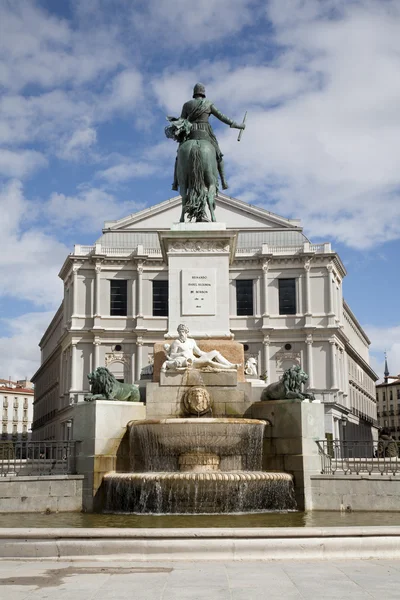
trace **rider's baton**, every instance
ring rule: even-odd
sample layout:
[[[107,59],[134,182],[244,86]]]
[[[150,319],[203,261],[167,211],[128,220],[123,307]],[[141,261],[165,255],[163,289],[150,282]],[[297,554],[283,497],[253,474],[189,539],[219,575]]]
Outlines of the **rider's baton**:
[[[243,129],[241,129],[238,135],[237,141],[239,142],[241,141],[241,137],[243,132]],[[245,124],[246,119],[247,115],[247,111],[246,111],[244,116],[242,124]]]

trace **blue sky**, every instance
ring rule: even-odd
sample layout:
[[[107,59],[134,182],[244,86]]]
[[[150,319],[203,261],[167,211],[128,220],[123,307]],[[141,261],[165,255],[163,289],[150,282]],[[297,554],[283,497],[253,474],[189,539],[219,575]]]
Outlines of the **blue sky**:
[[[386,348],[392,373],[400,372],[400,335],[398,265],[400,245],[400,4],[399,0],[198,0],[192,3],[180,0],[1,0],[0,9],[0,377],[20,378],[32,375],[39,363],[38,341],[61,299],[61,284],[56,274],[74,243],[92,243],[98,236],[104,220],[116,219],[169,198],[176,145],[164,137],[165,114],[178,114],[197,80],[206,84],[208,95],[223,112],[240,121],[247,109],[249,122],[240,144],[229,127],[215,126],[226,160],[230,194],[286,217],[301,218],[307,235],[314,241],[331,241],[349,271],[344,286],[346,299],[371,338],[371,363],[381,374],[383,352]]]

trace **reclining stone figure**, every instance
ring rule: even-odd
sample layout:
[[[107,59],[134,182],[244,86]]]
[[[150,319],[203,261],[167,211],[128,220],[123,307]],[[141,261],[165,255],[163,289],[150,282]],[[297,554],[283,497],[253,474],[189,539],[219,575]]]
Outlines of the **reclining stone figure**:
[[[222,356],[220,352],[214,350],[206,352],[199,349],[194,339],[188,337],[189,331],[188,326],[181,324],[177,327],[179,337],[170,344],[164,344],[164,350],[168,359],[162,364],[161,371],[171,370],[175,370],[193,367],[198,368],[210,367],[216,369],[238,369],[241,364],[235,364],[230,362]]]

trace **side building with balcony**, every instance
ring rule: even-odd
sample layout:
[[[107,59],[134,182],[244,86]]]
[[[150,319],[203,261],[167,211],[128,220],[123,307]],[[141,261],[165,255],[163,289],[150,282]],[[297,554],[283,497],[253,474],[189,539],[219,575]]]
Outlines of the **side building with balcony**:
[[[31,436],[31,428],[33,417],[33,412],[34,392],[33,385],[28,380],[15,381],[0,379],[0,404],[2,421],[1,422],[1,441],[28,441]]]
[[[336,439],[371,439],[375,435],[376,411],[374,382],[378,378],[368,364],[369,339],[342,297],[342,281],[347,271],[329,243],[314,245],[306,237],[299,221],[284,218],[221,193],[217,199],[217,219],[237,233],[235,255],[230,268],[230,328],[236,339],[244,345],[245,357],[256,358],[259,376],[266,374],[270,383],[278,380],[286,369],[294,364],[300,365],[309,375],[308,387],[325,405],[325,429],[328,437]],[[167,230],[180,218],[181,198],[177,197],[117,221],[106,222],[101,237],[91,246],[76,245],[61,268],[60,276],[64,283],[64,300],[40,342],[42,359],[40,368],[34,376],[35,392],[34,439],[65,439],[74,417],[74,406],[90,391],[86,375],[98,366],[105,366],[122,382],[139,382],[144,367],[151,363],[154,343],[162,341],[168,329],[168,265],[161,251],[158,232]]]
[[[376,385],[376,396],[378,423],[380,428],[389,429],[391,436],[400,441],[400,375],[391,376],[388,367],[387,361],[385,358],[385,366],[384,379],[382,383]]]

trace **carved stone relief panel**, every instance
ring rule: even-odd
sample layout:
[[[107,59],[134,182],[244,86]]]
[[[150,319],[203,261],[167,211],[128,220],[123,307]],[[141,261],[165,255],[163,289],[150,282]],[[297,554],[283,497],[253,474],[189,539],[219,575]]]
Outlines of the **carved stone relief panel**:
[[[301,366],[301,352],[287,351],[289,352],[281,352],[277,353],[275,357],[276,361],[276,373],[280,376],[289,368],[294,365]]]

